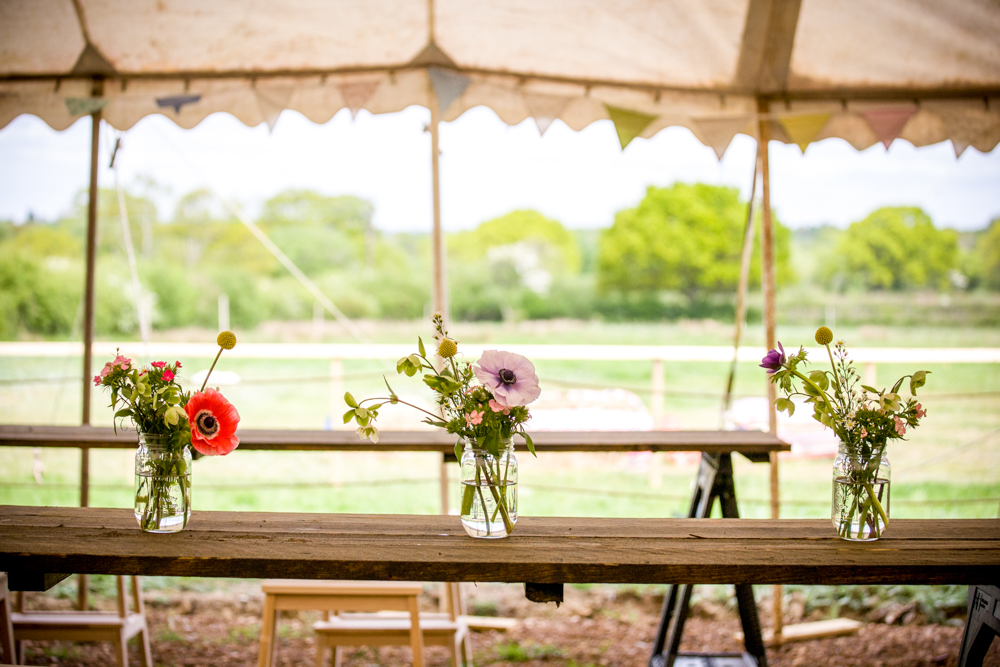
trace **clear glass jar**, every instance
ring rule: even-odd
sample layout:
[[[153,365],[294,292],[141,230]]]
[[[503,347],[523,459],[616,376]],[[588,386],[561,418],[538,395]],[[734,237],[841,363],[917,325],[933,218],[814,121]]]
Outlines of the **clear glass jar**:
[[[859,453],[852,453],[842,441],[833,468],[833,489],[832,522],[842,539],[853,541],[871,541],[879,539],[889,522],[891,467],[883,445],[880,453],[874,452],[866,458]]]
[[[143,532],[160,533],[170,533],[182,530],[188,521],[191,513],[191,466],[192,458],[190,444],[169,448],[164,437],[140,433],[135,460],[135,481],[134,514]]]
[[[483,538],[504,538],[512,532],[517,520],[517,495],[518,465],[513,450],[513,439],[500,440],[499,457],[494,457],[484,449],[475,448],[471,442],[464,440],[464,449],[461,460],[461,483],[462,489],[461,516],[462,524],[469,536]]]

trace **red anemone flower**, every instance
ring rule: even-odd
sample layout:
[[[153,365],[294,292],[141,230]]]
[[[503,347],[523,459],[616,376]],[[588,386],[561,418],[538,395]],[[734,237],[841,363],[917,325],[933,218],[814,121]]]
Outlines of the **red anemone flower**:
[[[220,393],[212,388],[192,395],[185,408],[190,423],[192,444],[195,450],[204,455],[226,455],[235,449],[240,442],[235,433],[240,417],[235,407]]]

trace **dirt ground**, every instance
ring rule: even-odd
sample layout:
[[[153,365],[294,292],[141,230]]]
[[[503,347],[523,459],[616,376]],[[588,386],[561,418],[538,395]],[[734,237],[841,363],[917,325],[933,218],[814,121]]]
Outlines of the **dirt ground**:
[[[518,618],[518,624],[507,632],[490,631],[472,633],[474,663],[479,666],[576,667],[646,667],[656,629],[662,593],[596,585],[586,590],[566,587],[566,601],[558,610],[554,604],[539,605],[525,600],[520,586],[466,585],[463,590],[471,613]],[[221,591],[206,593],[152,590],[145,594],[154,661],[157,667],[231,667],[256,664],[262,602],[259,584],[239,581]],[[769,650],[767,659],[772,667],[894,667],[955,666],[962,632],[959,619],[952,618],[947,625],[926,624],[914,609],[882,609],[856,635],[792,644]],[[682,651],[739,651],[742,645],[734,636],[740,629],[738,618],[730,605],[704,598],[695,604],[685,629]],[[116,664],[111,644],[28,643],[26,664],[98,667]],[[279,666],[315,665],[311,623],[320,616],[313,612],[285,613],[279,622]],[[344,667],[410,665],[409,648],[392,648],[347,650]],[[38,596],[29,598],[28,608],[69,608],[70,601]],[[445,667],[449,663],[445,649],[427,648],[425,653],[430,667]],[[995,641],[984,665],[1000,667],[1000,641]],[[436,589],[427,588],[421,602],[428,610],[437,608]],[[130,664],[141,664],[135,640],[130,644]],[[98,606],[113,609],[114,600],[100,600]],[[789,604],[789,621],[796,621],[794,604]],[[761,616],[766,625],[768,606],[761,605]]]

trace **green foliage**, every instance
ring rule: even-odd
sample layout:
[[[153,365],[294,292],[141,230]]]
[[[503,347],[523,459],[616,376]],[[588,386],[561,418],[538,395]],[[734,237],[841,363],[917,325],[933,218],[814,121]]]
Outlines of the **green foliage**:
[[[637,207],[620,211],[616,216],[613,226],[602,233],[597,269],[598,287],[602,292],[654,293],[666,290],[680,291],[692,299],[700,294],[735,290],[738,281],[742,243],[748,207],[739,200],[737,189],[700,184],[676,184],[667,188],[650,187]],[[788,281],[792,278],[789,263],[790,231],[775,221],[776,267],[779,283]],[[759,258],[755,256],[751,268],[751,285],[760,280]]]
[[[16,244],[16,238],[0,244],[0,256],[3,260],[0,264],[0,338],[10,339],[22,331],[36,332],[51,335],[61,335],[69,332],[80,301],[81,287],[80,274],[73,270],[81,267],[62,258],[53,257],[48,261],[11,248]]]
[[[916,288],[948,288],[949,273],[958,265],[957,234],[952,230],[937,230],[925,212],[915,207],[888,207],[876,210],[861,221],[853,223],[839,239],[833,261],[826,266],[823,274],[828,284],[841,287],[850,286],[886,290],[902,290]]]
[[[491,255],[490,250],[506,246],[513,246],[537,254],[541,264],[550,271],[558,273],[564,272],[575,273],[581,269],[581,253],[576,239],[573,234],[557,221],[546,217],[534,210],[515,210],[503,216],[480,224],[476,230],[452,235],[448,240],[449,253],[460,261],[478,262]]]
[[[1000,218],[996,218],[991,224],[987,230],[979,236],[976,243],[975,256],[981,275],[981,283],[990,290],[1000,290]]]

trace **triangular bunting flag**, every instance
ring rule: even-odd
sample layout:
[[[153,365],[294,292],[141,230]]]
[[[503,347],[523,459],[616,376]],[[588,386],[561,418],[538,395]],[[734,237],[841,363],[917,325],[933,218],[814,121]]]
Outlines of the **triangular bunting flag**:
[[[916,112],[916,108],[892,108],[890,109],[875,109],[861,112],[864,117],[880,142],[888,149],[893,140],[898,137],[906,123]]]
[[[961,156],[969,146],[970,144],[953,138],[952,141],[954,151],[957,159]]]
[[[418,55],[413,58],[409,64],[411,67],[438,66],[454,69],[458,69],[458,64],[431,40]]]
[[[800,147],[800,150],[804,153],[807,147],[821,131],[831,117],[830,113],[815,113],[809,114],[781,117],[779,121],[791,140]]]
[[[173,108],[176,114],[180,113],[181,108],[185,105],[200,101],[202,95],[177,95],[168,97],[156,98],[157,106],[161,108]]]
[[[623,151],[631,141],[636,137],[657,118],[657,116],[619,108],[604,104],[616,130]]]
[[[66,98],[65,103],[69,114],[73,116],[80,116],[93,114],[104,109],[108,102],[108,98],[92,97],[85,98]]]
[[[113,65],[91,44],[87,43],[81,52],[72,70],[73,74],[114,74],[116,71]]]
[[[531,116],[534,120],[541,135],[544,135],[553,120],[557,118],[569,102],[571,98],[535,93],[523,93],[523,98]]]
[[[380,80],[367,80],[340,84],[339,87],[345,102],[351,112],[352,118],[355,118],[360,110],[371,98],[380,84]]]
[[[255,88],[255,92],[260,110],[269,129],[272,133],[281,112],[287,107],[293,91],[293,86],[278,85],[276,86],[259,86]]]
[[[436,67],[430,67],[428,71],[439,106],[440,113],[444,114],[451,104],[465,92],[471,81],[469,77],[458,72]]]
[[[694,121],[699,139],[714,150],[719,160],[721,160],[732,140],[736,134],[745,129],[749,121],[749,116],[739,116],[724,118],[709,118],[695,119]]]

